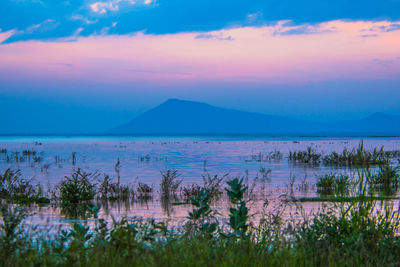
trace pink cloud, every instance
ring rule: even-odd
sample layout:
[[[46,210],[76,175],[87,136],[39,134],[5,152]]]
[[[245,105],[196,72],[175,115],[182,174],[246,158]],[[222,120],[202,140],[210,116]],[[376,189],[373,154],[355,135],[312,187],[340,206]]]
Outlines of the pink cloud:
[[[107,82],[113,83],[142,81],[150,83],[171,83],[181,81],[235,81],[255,83],[299,83],[311,81],[346,79],[368,80],[373,79],[391,79],[400,75],[400,61],[396,60],[391,64],[378,64],[376,59],[387,61],[397,58],[400,54],[400,31],[374,31],[375,38],[362,37],[374,29],[389,27],[393,23],[385,21],[378,22],[362,21],[333,21],[314,25],[291,26],[286,21],[273,26],[236,28],[218,31],[154,35],[142,33],[120,36],[115,35],[80,37],[73,42],[54,41],[50,42],[36,41],[20,42],[0,45],[0,68],[19,77],[49,80],[65,80]],[[197,38],[200,36],[217,36],[221,38]],[[0,33],[0,39],[5,38],[8,33]],[[287,34],[276,34],[284,31]],[[228,36],[230,41],[224,41]]]

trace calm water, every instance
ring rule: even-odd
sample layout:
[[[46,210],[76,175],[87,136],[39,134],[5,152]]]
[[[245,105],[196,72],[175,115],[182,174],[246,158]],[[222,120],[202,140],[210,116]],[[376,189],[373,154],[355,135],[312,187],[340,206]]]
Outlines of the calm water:
[[[355,171],[344,168],[335,168],[289,163],[287,157],[289,151],[304,150],[310,146],[317,152],[325,154],[335,151],[340,152],[345,148],[351,149],[359,144],[362,139],[354,138],[281,138],[258,138],[209,137],[205,138],[185,137],[61,137],[4,137],[0,138],[0,149],[7,149],[8,153],[26,150],[35,150],[43,159],[36,164],[32,160],[18,163],[6,161],[4,154],[0,154],[0,171],[2,172],[7,168],[20,169],[23,177],[41,185],[45,188],[57,185],[63,178],[77,168],[101,174],[100,179],[104,173],[116,178],[115,163],[120,160],[119,172],[122,184],[128,184],[134,187],[140,182],[152,185],[157,193],[161,179],[160,172],[170,169],[177,169],[183,180],[182,185],[193,184],[203,185],[202,177],[208,174],[222,176],[229,173],[229,177],[239,176],[245,177],[249,184],[254,184],[255,200],[251,204],[253,213],[259,214],[266,200],[270,201],[269,209],[278,208],[284,195],[301,196],[316,196],[315,184],[317,175],[331,172],[351,174]],[[178,223],[186,218],[190,205],[173,206],[162,203],[156,193],[153,199],[145,203],[134,202],[130,203],[111,203],[107,206],[103,205],[101,215],[109,221],[112,215],[117,218],[138,216],[147,218],[168,219]],[[32,207],[34,213],[29,220],[42,225],[64,225],[75,220],[62,213],[60,208],[48,207]],[[400,150],[400,138],[368,138],[363,140],[367,149],[384,146],[385,150]],[[215,207],[221,211],[223,219],[228,206],[224,198]],[[266,158],[275,151],[279,151],[284,155],[280,161]],[[304,206],[308,213],[319,207],[319,203],[312,203]],[[261,179],[263,169],[272,171],[266,179]],[[72,152],[76,155],[75,165],[72,164]],[[290,212],[293,207],[287,207],[285,212]],[[304,184],[308,184],[308,189],[304,190]]]

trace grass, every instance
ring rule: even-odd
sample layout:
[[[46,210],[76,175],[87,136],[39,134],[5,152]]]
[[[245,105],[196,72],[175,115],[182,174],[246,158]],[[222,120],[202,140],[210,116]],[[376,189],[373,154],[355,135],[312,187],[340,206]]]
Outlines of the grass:
[[[359,187],[357,199],[335,203],[315,214],[311,220],[305,218],[301,221],[282,223],[272,214],[265,215],[257,226],[250,224],[247,204],[244,198],[248,189],[241,178],[230,179],[224,188],[231,203],[228,220],[226,224],[215,219],[215,211],[210,207],[211,197],[210,192],[205,188],[201,188],[198,195],[191,199],[193,210],[189,212],[185,226],[173,229],[163,222],[147,221],[137,219],[114,221],[112,225],[107,225],[104,220],[98,218],[99,206],[92,206],[88,210],[95,223],[92,227],[84,224],[74,223],[70,229],[64,229],[51,238],[41,235],[32,228],[31,232],[21,230],[26,214],[22,209],[11,206],[1,208],[0,247],[0,266],[7,266],[136,266],[301,266],[397,266],[400,259],[400,239],[397,235],[399,228],[399,212],[390,201],[378,201],[368,193],[368,182],[371,178],[372,173],[362,169],[359,173]]]

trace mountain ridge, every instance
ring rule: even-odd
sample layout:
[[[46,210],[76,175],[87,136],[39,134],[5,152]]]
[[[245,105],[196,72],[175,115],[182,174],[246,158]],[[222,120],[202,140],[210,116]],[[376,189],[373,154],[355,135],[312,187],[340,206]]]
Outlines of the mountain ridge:
[[[159,105],[139,115],[127,123],[110,130],[106,133],[113,134],[144,134],[171,135],[180,134],[184,135],[211,134],[296,134],[343,134],[347,133],[352,134],[383,134],[387,135],[400,134],[400,116],[395,116],[377,112],[358,120],[346,120],[326,122],[319,122],[296,119],[288,117],[236,110],[232,109],[217,107],[206,103],[171,98]]]

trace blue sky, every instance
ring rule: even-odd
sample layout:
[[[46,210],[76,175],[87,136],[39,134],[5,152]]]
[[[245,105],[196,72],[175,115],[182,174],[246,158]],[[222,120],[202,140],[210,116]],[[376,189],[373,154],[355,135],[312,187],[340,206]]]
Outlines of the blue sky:
[[[110,0],[96,1],[2,0],[0,6],[0,112],[8,115],[0,117],[0,133],[80,133],[101,132],[130,120],[138,114],[170,98],[180,98],[205,102],[230,108],[316,120],[328,120],[360,118],[378,111],[400,116],[400,0],[370,1],[254,1]]]

